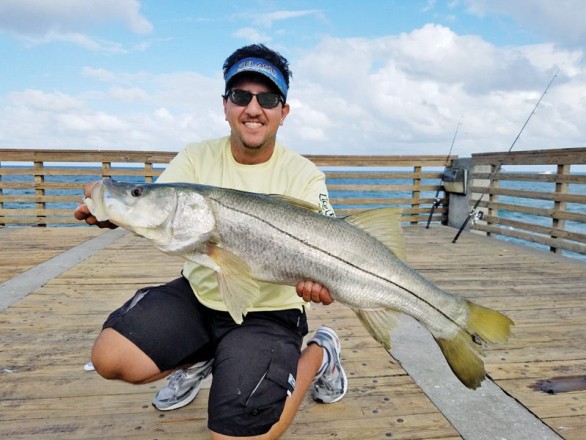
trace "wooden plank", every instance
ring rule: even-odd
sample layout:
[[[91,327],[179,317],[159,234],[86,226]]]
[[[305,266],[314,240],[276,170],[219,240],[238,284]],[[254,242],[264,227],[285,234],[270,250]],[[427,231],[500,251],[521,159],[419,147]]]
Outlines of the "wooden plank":
[[[330,202],[334,205],[338,204],[347,205],[354,205],[377,204],[381,205],[404,204],[410,204],[416,201],[421,204],[431,204],[436,200],[429,198],[421,198],[417,199],[411,198],[391,198],[387,197],[371,198],[349,198],[330,197]],[[440,198],[440,202],[447,203],[447,198]]]
[[[0,201],[8,203],[16,203],[25,204],[42,202],[49,203],[72,203],[74,202],[79,203],[83,197],[79,194],[76,195],[69,196],[57,195],[43,195],[39,196],[33,195],[29,196],[25,195],[20,196],[6,196],[0,195]],[[2,212],[9,211],[7,210]]]
[[[586,254],[586,245],[567,241],[562,239],[545,237],[511,229],[478,223],[470,227],[474,230],[480,231],[512,237],[547,246],[558,249],[561,249],[582,254]]]
[[[390,167],[413,166],[413,164],[418,164],[422,166],[445,166],[446,162],[446,158],[441,156],[423,155],[413,156],[415,155],[396,156],[374,155],[376,156],[358,155],[306,155],[304,156],[319,166],[369,166]],[[450,160],[457,158],[454,155]]]
[[[537,199],[551,201],[560,201],[572,203],[586,204],[586,195],[566,193],[555,193],[519,190],[509,189],[498,187],[490,187],[487,193],[491,195],[499,195],[531,199]],[[486,187],[472,186],[471,189],[472,192],[481,193],[486,192]]]
[[[1,238],[2,244],[0,248],[0,283],[20,274],[33,267],[74,246],[94,237],[102,232],[96,228],[79,228],[75,234],[63,228],[46,228],[31,233],[30,228],[9,228],[0,229],[3,233]]]
[[[557,211],[553,209],[542,208],[538,208],[530,206],[509,204],[496,201],[481,201],[479,204],[480,207],[489,208],[493,210],[503,210],[544,217],[555,218],[580,222],[584,222],[584,214],[562,210]]]
[[[501,163],[505,165],[525,165],[566,164],[586,164],[586,148],[563,148],[559,149],[520,151],[512,151],[506,154],[502,153],[477,153],[472,155],[474,162],[480,164],[491,164],[495,165]]]
[[[0,176],[4,175],[17,176],[29,176],[33,174],[47,176],[84,176],[98,178],[102,175],[102,168],[87,168],[83,167],[70,168],[60,168],[46,167],[41,169],[25,168],[6,168],[0,167]],[[157,176],[162,173],[162,169],[145,168],[132,168],[126,167],[119,169],[112,169],[107,172],[112,176]]]
[[[64,163],[79,162],[118,162],[125,163],[129,162],[150,163],[157,163],[164,164],[169,162],[178,152],[152,151],[120,150],[54,150],[48,149],[40,150],[12,149],[8,148],[0,150],[0,163],[4,162],[41,161],[45,163],[52,162]]]
[[[586,184],[586,175],[582,174],[550,174],[518,173],[509,173],[501,170],[497,175],[495,180],[504,181],[544,182],[553,183],[559,182],[560,183],[577,184]],[[473,179],[487,180],[491,177],[491,173],[474,172],[469,176]]]
[[[434,172],[398,172],[394,171],[382,172],[370,171],[366,172],[356,171],[334,171],[326,170],[324,173],[327,179],[351,179],[376,180],[387,179],[392,180],[417,179],[440,180],[442,177],[442,173]]]
[[[365,185],[353,183],[351,184],[328,184],[328,192],[339,191],[355,191],[359,192],[366,191],[382,191],[411,192],[414,190],[414,186],[410,185],[378,185],[380,184],[372,185]],[[437,190],[438,186],[436,185],[421,185],[417,188],[422,191],[433,191]]]
[[[506,218],[494,216],[486,216],[482,219],[489,224],[495,224],[502,225],[518,229],[521,229],[540,234],[547,235],[560,239],[564,239],[582,242],[586,243],[586,234],[582,234],[577,232],[567,231],[558,227],[548,227]],[[583,215],[585,222],[586,220],[586,215]]]

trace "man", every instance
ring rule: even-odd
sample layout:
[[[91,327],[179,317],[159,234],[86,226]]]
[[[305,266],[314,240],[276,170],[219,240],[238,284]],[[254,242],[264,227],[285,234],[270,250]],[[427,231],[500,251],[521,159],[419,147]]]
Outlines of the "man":
[[[164,377],[175,370],[153,401],[153,405],[160,410],[170,410],[186,405],[194,399],[204,378],[212,372],[213,376],[208,407],[208,425],[213,440],[237,437],[278,438],[291,423],[307,390],[311,387],[314,399],[328,404],[343,398],[347,388],[347,379],[340,362],[340,342],[334,331],[324,326],[317,330],[301,353],[302,338],[307,334],[306,303],[311,301],[328,304],[333,301],[326,288],[309,280],[299,283],[296,288],[266,284],[261,287],[262,296],[240,326],[231,319],[219,293],[214,271],[186,261],[180,278],[164,285],[141,289],[124,305],[109,316],[93,348],[92,361],[99,374],[108,379],[118,379],[133,383],[148,383]],[[291,73],[286,58],[262,45],[250,45],[237,50],[224,62],[225,94],[223,98],[224,113],[230,127],[231,136],[189,145],[174,158],[156,182],[193,182],[262,193],[278,193],[308,201],[326,215],[334,215],[328,200],[324,175],[308,160],[277,143],[275,135],[291,110],[286,100]],[[98,224],[83,203],[76,210],[75,217],[90,224]],[[90,194],[92,183],[86,186],[85,194]],[[100,227],[114,227],[106,223]]]

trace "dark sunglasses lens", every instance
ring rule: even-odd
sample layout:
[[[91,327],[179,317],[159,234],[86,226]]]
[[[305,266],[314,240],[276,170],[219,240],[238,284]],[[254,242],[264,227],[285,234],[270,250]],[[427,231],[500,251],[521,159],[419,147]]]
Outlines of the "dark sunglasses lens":
[[[260,106],[264,108],[268,108],[268,109],[276,107],[279,103],[280,99],[278,94],[273,93],[269,92],[265,92],[257,95],[257,98]]]
[[[229,93],[229,97],[231,101],[232,102],[237,105],[242,106],[247,106],[250,102],[252,99],[252,93],[246,91],[240,90],[231,90]]]
[[[247,91],[235,89],[229,92],[228,96],[231,102],[239,106],[246,106],[252,101],[253,94]],[[270,109],[276,107],[279,103],[281,99],[279,95],[275,93],[269,92],[263,92],[256,95],[259,105],[264,108]]]

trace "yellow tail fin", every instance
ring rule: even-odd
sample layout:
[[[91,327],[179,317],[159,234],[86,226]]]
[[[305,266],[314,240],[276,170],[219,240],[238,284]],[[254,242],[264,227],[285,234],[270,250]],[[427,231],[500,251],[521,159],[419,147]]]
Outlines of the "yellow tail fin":
[[[483,353],[481,341],[492,343],[506,341],[510,335],[510,329],[514,322],[500,312],[468,302],[470,310],[466,329],[461,330],[454,338],[449,339],[435,338],[450,367],[454,373],[463,384],[469,388],[474,389],[478,388],[486,375],[483,362],[479,356]]]
[[[470,311],[468,319],[467,328],[470,333],[477,336],[488,343],[496,343],[505,341],[510,337],[511,327],[515,324],[511,319],[499,312],[470,302],[468,302]]]

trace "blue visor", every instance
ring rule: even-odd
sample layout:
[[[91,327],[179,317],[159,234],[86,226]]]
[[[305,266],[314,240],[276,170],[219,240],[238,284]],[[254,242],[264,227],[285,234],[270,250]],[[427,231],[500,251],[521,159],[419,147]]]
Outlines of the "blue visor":
[[[276,86],[286,100],[288,88],[284,77],[279,69],[269,62],[261,58],[249,57],[236,62],[225,75],[225,79],[226,87],[234,76],[244,72],[251,72],[260,74],[271,80]]]

